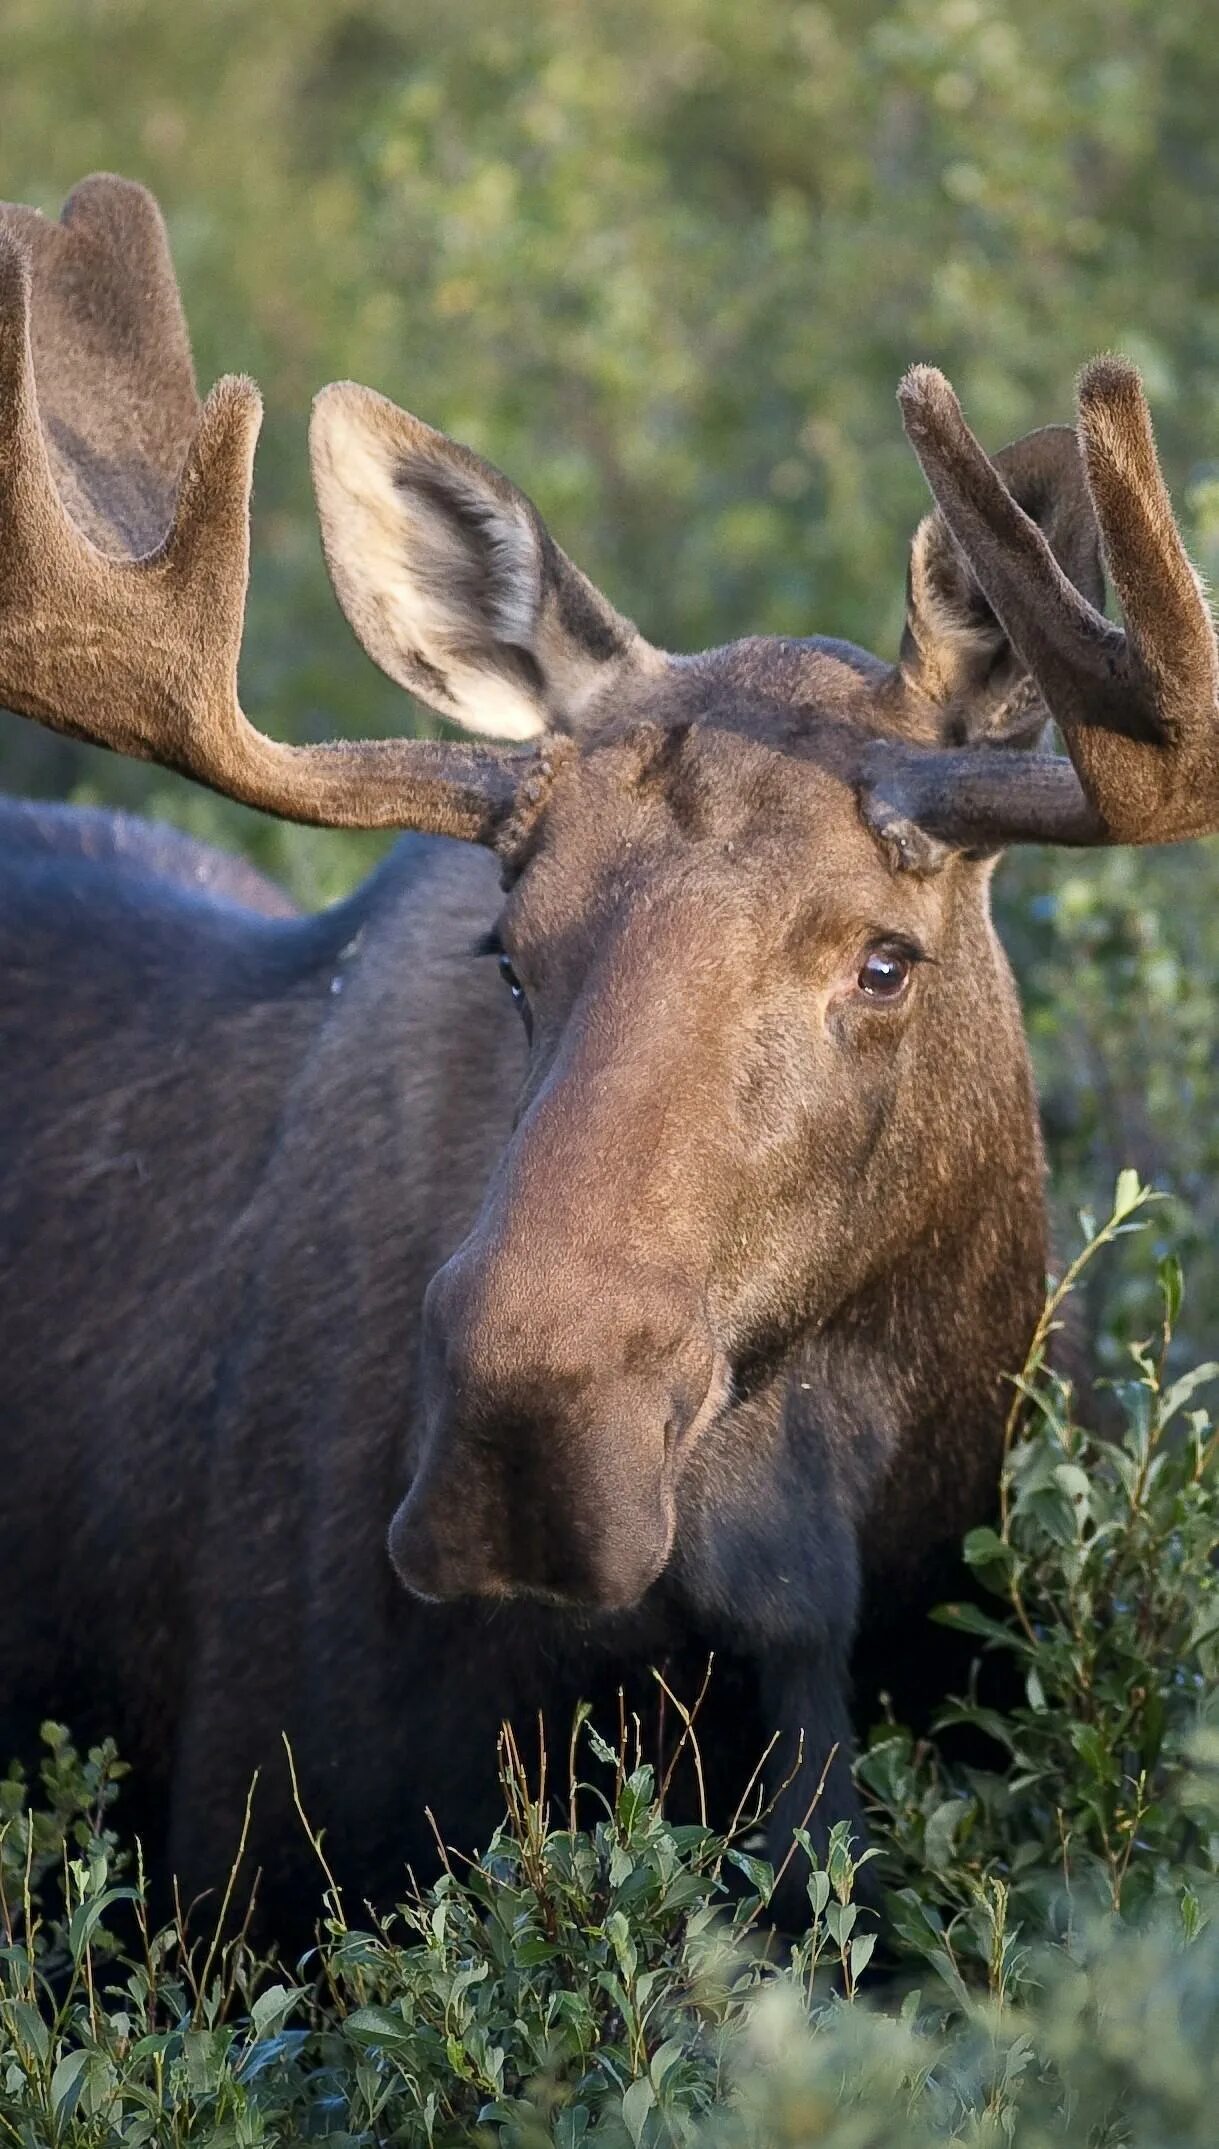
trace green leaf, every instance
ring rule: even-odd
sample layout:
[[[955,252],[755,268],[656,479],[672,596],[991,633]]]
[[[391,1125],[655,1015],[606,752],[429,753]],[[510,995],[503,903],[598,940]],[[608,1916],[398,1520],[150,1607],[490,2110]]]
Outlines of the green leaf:
[[[559,2113],[554,2124],[554,2138],[557,2149],[579,2149],[588,2131],[589,2125],[589,2109],[582,2103],[575,2102],[565,2105]]]
[[[828,1906],[825,1915],[825,1925],[835,1945],[841,1950],[845,1948],[851,1936],[859,1914],[857,1905],[836,1900]]]
[[[1013,1628],[986,1614],[978,1607],[965,1601],[955,1601],[935,1607],[930,1616],[936,1623],[992,1640],[1008,1648],[1018,1649],[1027,1646]]]
[[[1055,1466],[1054,1473],[1055,1481],[1073,1502],[1081,1503],[1089,1500],[1091,1492],[1091,1482],[1086,1472],[1075,1463],[1064,1462]]]
[[[725,1854],[726,1861],[742,1873],[748,1880],[764,1904],[769,1901],[774,1885],[774,1868],[766,1861],[730,1847]]]
[[[559,1957],[563,1953],[558,1945],[539,1935],[526,1938],[517,1944],[513,1952],[513,1958],[518,1967],[533,1967],[547,1963]]]
[[[662,2044],[652,2056],[649,2071],[652,2080],[658,2089],[662,2086],[666,2076],[672,2068],[685,2056],[686,2046],[681,2038],[674,2037]]]
[[[1200,1387],[1213,1381],[1219,1374],[1219,1361],[1206,1361],[1179,1377],[1164,1393],[1161,1404],[1160,1423],[1165,1426],[1193,1396]]]
[[[279,1983],[264,1988],[254,2000],[251,2010],[251,2024],[256,2039],[277,2036],[301,1996],[298,1988]]]
[[[647,2075],[639,2077],[630,2084],[622,2095],[622,2117],[635,2149],[639,2148],[648,2115],[655,2108],[656,2098],[652,2082]]]
[[[605,1765],[612,1767],[617,1767],[618,1757],[614,1749],[612,1749],[590,1721],[584,1726],[590,1747],[596,1759]]]
[[[57,2126],[62,2125],[71,2114],[79,2096],[82,2076],[89,2065],[92,2055],[86,2048],[63,2053],[53,2070],[50,2086],[50,2094]]]
[[[1145,1198],[1138,1172],[1132,1168],[1126,1168],[1120,1172],[1116,1181],[1112,1213],[1114,1221],[1120,1221],[1133,1212]]]
[[[999,1563],[1010,1564],[1013,1556],[1010,1548],[994,1529],[987,1525],[970,1530],[964,1541],[963,1554],[966,1564],[975,1568],[990,1566]]]
[[[414,2033],[400,2012],[381,2005],[369,2005],[356,2010],[345,2018],[343,2030],[359,2042],[383,2045],[400,2045],[412,2042]]]
[[[970,1801],[957,1797],[940,1802],[924,1825],[924,1851],[928,1864],[935,1869],[944,1870],[951,1864],[957,1831],[970,1810]]]
[[[606,1920],[606,1930],[611,1942],[620,1970],[628,1981],[635,1975],[638,1959],[636,1946],[632,1937],[630,1923],[621,1911],[615,1909]]]
[[[1173,1254],[1169,1254],[1160,1261],[1157,1273],[1163,1299],[1165,1323],[1169,1330],[1175,1329],[1184,1295],[1184,1281],[1181,1261]]]
[[[109,1888],[98,1895],[86,1897],[73,1911],[69,1924],[69,1947],[74,1963],[81,1961],[97,1927],[106,1913],[118,1901],[136,1901],[136,1891],[129,1886]]]
[[[10,2002],[6,2011],[10,2019],[15,2025],[21,2039],[34,2053],[39,2060],[45,2062],[49,2055],[50,2045],[49,2033],[46,2024],[38,2010],[22,1999]]]
[[[1117,1772],[1113,1758],[1095,1726],[1090,1724],[1077,1724],[1069,1726],[1069,1734],[1073,1748],[1097,1780],[1106,1784],[1116,1780]]]
[[[830,1899],[831,1887],[828,1873],[822,1868],[816,1868],[809,1874],[807,1882],[807,1891],[814,1919],[822,1918]]]

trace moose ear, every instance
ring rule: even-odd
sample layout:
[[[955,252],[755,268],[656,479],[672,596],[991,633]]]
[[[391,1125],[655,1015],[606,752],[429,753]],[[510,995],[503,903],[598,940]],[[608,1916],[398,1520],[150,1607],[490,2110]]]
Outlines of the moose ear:
[[[388,675],[433,709],[484,737],[521,741],[545,729],[576,730],[590,703],[622,673],[661,660],[554,544],[533,504],[491,465],[369,389],[345,382],[325,389],[315,401],[310,436],[312,470],[327,565],[340,604],[367,653]]]
[[[937,508],[923,518],[914,536],[909,561],[906,622],[899,667],[920,730],[942,745],[1033,743],[1047,720],[1046,709]],[[1098,610],[1104,607],[1105,587],[1099,535],[1074,429],[1057,425],[1032,432],[992,458],[1014,500],[1043,531],[1064,573]]]

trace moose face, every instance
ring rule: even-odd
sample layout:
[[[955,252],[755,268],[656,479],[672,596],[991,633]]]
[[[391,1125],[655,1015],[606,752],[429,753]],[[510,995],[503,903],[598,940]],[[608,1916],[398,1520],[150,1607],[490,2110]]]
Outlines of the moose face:
[[[399,1575],[426,1597],[530,1591],[605,1608],[634,1604],[663,1569],[674,1543],[683,1473],[702,1436],[729,1403],[885,1266],[914,1221],[927,1228],[937,1214],[934,1098],[977,1091],[979,1022],[1010,1019],[1010,1000],[986,915],[987,866],[954,854],[934,873],[904,871],[859,811],[860,764],[875,717],[875,673],[813,645],[756,643],[723,652],[647,685],[647,716],[617,710],[557,769],[529,851],[487,944],[530,1032],[529,1066],[517,1124],[468,1239],[432,1282],[425,1308],[426,1401],[416,1477],[390,1533]]]

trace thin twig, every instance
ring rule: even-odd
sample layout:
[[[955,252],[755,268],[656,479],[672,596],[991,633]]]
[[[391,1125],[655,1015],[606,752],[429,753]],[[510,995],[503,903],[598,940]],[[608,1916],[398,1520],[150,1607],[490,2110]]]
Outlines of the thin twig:
[[[727,1833],[729,1840],[734,1840],[742,1825],[742,1817],[755,1784],[759,1786],[759,1800],[765,1794],[760,1782],[763,1770],[781,1736],[780,1730],[776,1730],[756,1763],[731,1819]],[[747,1825],[752,1828],[759,1825],[764,1809],[760,1803],[749,1817]],[[785,1786],[780,1786],[779,1796]]]
[[[659,1671],[653,1668],[653,1675],[665,1696],[671,1701],[683,1723],[683,1736],[674,1757],[674,1766],[687,1738],[690,1745],[697,1783],[700,1826],[708,1828],[708,1805],[701,1752],[695,1727],[695,1715],[705,1695],[711,1669],[709,1660],[708,1671],[693,1710],[688,1710],[668,1685]],[[669,1779],[667,1776],[662,1792],[662,1799],[668,1788]]]
[[[205,1958],[202,1974],[196,1989],[196,2007],[202,2004],[217,1951],[220,1947],[224,1928],[236,1883],[237,1875],[244,1857],[248,1840],[254,1798],[260,1771],[254,1770],[247,1795],[238,1847],[228,1875],[212,1940]]]

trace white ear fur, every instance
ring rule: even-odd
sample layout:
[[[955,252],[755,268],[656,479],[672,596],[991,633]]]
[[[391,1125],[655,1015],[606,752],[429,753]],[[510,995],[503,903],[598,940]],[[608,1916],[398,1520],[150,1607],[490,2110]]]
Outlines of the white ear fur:
[[[947,703],[971,675],[983,669],[1002,647],[1005,639],[1000,623],[980,607],[980,596],[967,565],[937,510],[922,517],[912,541],[909,564],[910,597],[907,630],[917,658],[920,686],[934,701]]]
[[[542,535],[529,505],[498,473],[371,390],[346,383],[326,388],[315,402],[310,438],[312,468],[327,566],[343,611],[370,656],[398,683],[465,727],[490,738],[525,740],[545,728],[548,713],[527,660],[535,648],[542,602]]]

